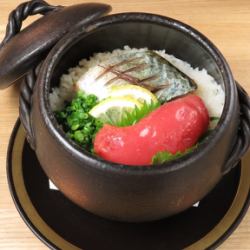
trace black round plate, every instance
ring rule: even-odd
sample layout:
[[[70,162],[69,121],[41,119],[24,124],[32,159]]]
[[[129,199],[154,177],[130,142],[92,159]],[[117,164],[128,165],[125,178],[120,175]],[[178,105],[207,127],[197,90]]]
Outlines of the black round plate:
[[[113,250],[142,250],[190,249],[201,249],[214,248],[223,242],[233,231],[240,222],[246,212],[249,205],[250,171],[250,156],[249,152],[235,168],[227,174],[215,188],[200,202],[198,207],[193,207],[182,213],[162,220],[148,223],[124,223],[106,220],[89,213],[74,204],[62,195],[59,191],[50,189],[48,179],[41,168],[35,154],[31,149],[25,139],[25,132],[18,119],[13,131],[8,151],[7,170],[10,190],[17,209],[26,223],[35,234],[48,246],[55,249]]]

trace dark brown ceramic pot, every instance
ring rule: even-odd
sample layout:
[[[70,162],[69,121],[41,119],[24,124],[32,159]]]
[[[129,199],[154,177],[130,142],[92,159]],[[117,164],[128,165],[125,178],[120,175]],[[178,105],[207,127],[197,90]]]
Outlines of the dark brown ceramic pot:
[[[20,99],[20,113],[21,119],[27,131],[30,143],[34,149],[44,171],[60,190],[66,196],[81,207],[95,214],[108,218],[125,221],[146,221],[160,219],[183,211],[205,196],[219,181],[240,159],[248,147],[250,122],[249,117],[249,98],[242,88],[236,84],[229,67],[224,58],[215,46],[205,37],[193,28],[178,21],[165,17],[152,14],[138,13],[121,13],[100,18],[84,24],[80,23],[64,36],[60,40],[51,50],[40,68],[37,72],[38,76],[35,83],[36,75],[29,74],[22,88],[22,95]],[[225,90],[225,104],[219,124],[200,146],[191,153],[171,162],[154,166],[126,166],[105,161],[85,151],[73,142],[66,139],[65,134],[57,123],[49,103],[49,94],[52,88],[59,83],[60,76],[69,68],[76,65],[80,59],[87,58],[96,52],[107,51],[122,47],[126,45],[139,48],[144,47],[159,50],[164,49],[170,54],[190,63],[193,67],[206,68],[208,71]],[[30,114],[27,103],[31,95],[29,91],[35,82],[33,93]]]

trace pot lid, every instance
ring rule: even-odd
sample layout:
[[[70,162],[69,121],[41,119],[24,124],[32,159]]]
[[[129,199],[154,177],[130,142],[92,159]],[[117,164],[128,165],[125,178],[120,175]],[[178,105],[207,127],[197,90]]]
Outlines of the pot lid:
[[[56,42],[74,26],[79,23],[83,25],[101,17],[111,11],[111,7],[109,5],[98,3],[89,3],[74,5],[68,7],[58,6],[52,6],[42,0],[34,0],[22,4],[10,13],[8,24],[6,30],[6,35],[3,41],[0,45],[0,89],[6,88],[12,84],[18,79],[31,69],[35,67],[41,61]],[[29,15],[39,14],[38,13],[45,15],[25,28],[19,33],[17,32],[20,30],[22,21]]]

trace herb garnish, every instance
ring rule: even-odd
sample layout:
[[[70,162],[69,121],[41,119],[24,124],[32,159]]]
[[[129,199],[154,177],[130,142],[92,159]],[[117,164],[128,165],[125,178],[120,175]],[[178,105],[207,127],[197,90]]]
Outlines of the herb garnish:
[[[120,127],[130,126],[135,124],[138,122],[147,115],[160,106],[160,103],[158,102],[153,102],[153,101],[149,103],[145,102],[139,107],[135,106],[135,108],[129,112],[130,111],[124,110],[123,112],[120,119],[119,120],[109,119],[106,121],[108,124]]]
[[[187,149],[183,152],[178,152],[174,154],[171,153],[167,151],[161,151],[156,153],[152,158],[152,164],[161,164],[169,161],[174,160],[183,156],[187,154],[192,152],[198,145],[198,144],[195,145]]]
[[[103,125],[98,119],[96,119],[89,114],[89,112],[98,102],[96,95],[87,95],[79,90],[76,95],[71,102],[67,103],[64,108],[60,111],[56,111],[55,114],[57,120],[60,125],[62,125],[63,129],[67,136],[69,138],[73,140],[83,147],[89,151],[92,151],[93,145],[93,139],[96,133]]]

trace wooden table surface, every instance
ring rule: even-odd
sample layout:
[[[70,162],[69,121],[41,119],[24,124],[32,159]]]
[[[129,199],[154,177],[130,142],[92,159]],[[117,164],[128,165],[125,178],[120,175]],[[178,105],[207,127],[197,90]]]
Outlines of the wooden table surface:
[[[106,0],[102,1],[113,5],[113,13],[120,12],[139,11],[156,13],[178,19],[196,28],[204,34],[214,42],[224,55],[232,69],[234,76],[250,94],[250,0],[213,0],[209,1],[205,0],[157,0],[153,1],[139,0]],[[23,249],[27,250],[32,249],[48,249],[45,245],[36,238],[21,219],[12,201],[8,188],[5,168],[7,147],[10,135],[14,124],[18,116],[18,105],[19,87],[18,84],[5,90],[0,90],[0,195],[0,249]],[[222,250],[233,250],[250,249],[250,209],[237,229],[219,248]],[[7,21],[8,13],[23,1],[20,0],[0,0],[0,41],[3,37]],[[84,0],[50,0],[50,3],[56,5],[69,5],[84,2]],[[25,26],[35,18],[25,20]]]

